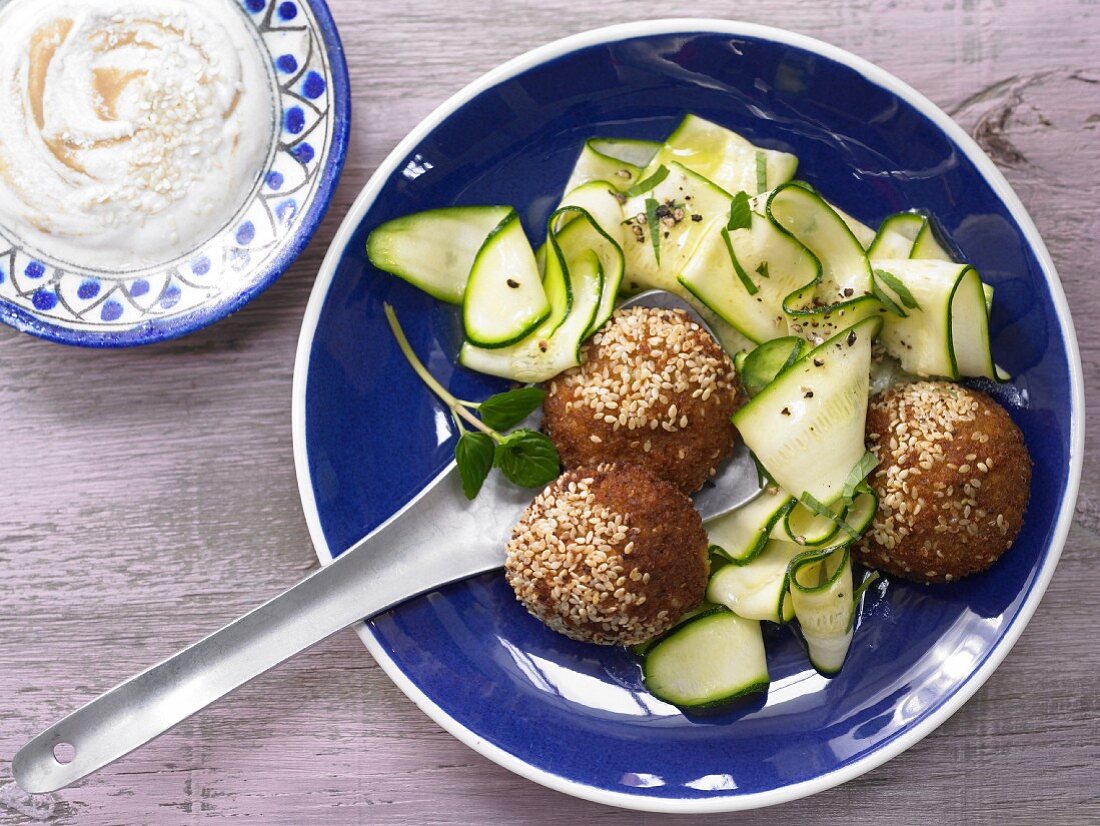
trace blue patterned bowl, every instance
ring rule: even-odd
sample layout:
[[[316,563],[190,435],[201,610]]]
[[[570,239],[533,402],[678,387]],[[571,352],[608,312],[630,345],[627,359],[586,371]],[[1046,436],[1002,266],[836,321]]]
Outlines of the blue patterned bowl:
[[[773,29],[725,21],[655,21],[600,30],[550,44],[497,68],[444,104],[394,150],[357,199],[326,258],[307,310],[295,370],[294,437],[300,489],[313,540],[324,563],[385,519],[446,465],[454,447],[449,418],[404,363],[382,318],[382,301],[393,302],[417,351],[460,397],[477,398],[499,388],[499,383],[452,366],[461,330],[454,311],[368,264],[363,243],[374,226],[397,215],[457,203],[514,203],[534,238],[560,193],[582,141],[592,135],[663,137],[687,110],[729,125],[756,142],[798,153],[801,174],[845,209],[874,226],[888,212],[915,206],[930,208],[997,292],[992,326],[996,359],[1016,377],[999,393],[1024,433],[1035,463],[1030,508],[1017,543],[991,571],[949,586],[926,587],[893,580],[871,595],[844,671],[831,681],[815,673],[789,630],[773,629],[766,640],[773,683],[765,699],[711,717],[687,717],[644,691],[637,661],[623,649],[589,646],[558,636],[524,613],[500,574],[485,575],[411,601],[358,627],[367,647],[398,686],[443,727],[484,755],[539,783],[591,800],[644,810],[696,812],[742,809],[774,804],[836,785],[886,761],[938,727],[980,687],[1019,637],[1052,575],[1069,527],[1081,469],[1084,408],[1079,357],[1065,300],[1050,258],[1020,202],[987,157],[945,114],[897,79],[859,58],[815,40]]]
[[[303,250],[320,223],[332,197],[345,158],[350,117],[350,98],[346,63],[336,28],[324,0],[227,0],[239,4],[242,16],[252,25],[269,62],[272,81],[278,88],[278,128],[264,168],[257,175],[251,192],[234,216],[212,237],[200,240],[189,252],[162,265],[127,271],[75,267],[52,259],[49,250],[29,248],[0,225],[0,320],[18,329],[57,342],[93,347],[133,346],[178,337],[212,323],[241,308],[282,274]]]

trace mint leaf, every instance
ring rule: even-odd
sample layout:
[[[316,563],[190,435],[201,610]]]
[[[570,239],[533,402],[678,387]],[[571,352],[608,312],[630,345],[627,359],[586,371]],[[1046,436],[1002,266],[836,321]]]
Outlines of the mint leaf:
[[[756,294],[759,289],[742,267],[737,259],[727,228],[722,228],[721,233],[737,277],[750,295]]]
[[[657,214],[658,206],[658,202],[652,198],[647,198],[645,201],[646,214],[648,226],[657,264],[660,265],[660,228]]]
[[[877,281],[872,280],[872,293],[884,306],[889,311],[900,317],[907,317],[908,314],[878,285]]]
[[[492,467],[494,459],[494,444],[491,437],[482,432],[466,432],[460,437],[455,449],[455,456],[462,482],[463,491],[468,499],[473,500],[480,490],[484,481]]]
[[[816,514],[825,518],[832,522],[854,539],[858,539],[859,535],[855,530],[851,528],[844,519],[807,492],[804,492],[800,498],[800,503]]]
[[[752,212],[748,194],[743,191],[739,191],[733,198],[731,203],[730,216],[726,229],[732,231],[751,227]]]
[[[539,487],[547,484],[559,475],[560,467],[560,458],[557,450],[552,441],[545,434],[529,429],[519,429],[505,436],[495,449],[495,463],[509,480],[522,487]]]
[[[873,271],[875,276],[885,282],[888,287],[897,295],[901,302],[906,308],[913,309],[920,309],[920,306],[909,290],[899,278],[886,270],[877,269]]]
[[[478,406],[478,413],[483,422],[491,428],[498,431],[505,431],[520,423],[540,405],[547,392],[540,387],[522,387],[491,396]]]
[[[842,498],[849,501],[853,500],[858,489],[878,465],[879,461],[872,452],[868,450],[862,456],[850,473],[845,483]]]
[[[651,175],[626,190],[622,193],[625,198],[635,197],[652,190],[667,178],[669,171],[663,164]]]
[[[760,275],[765,278],[770,278],[768,263],[767,261],[762,261],[755,270]]]
[[[767,157],[762,151],[755,151],[755,157],[756,179],[758,192],[761,193],[767,191]]]

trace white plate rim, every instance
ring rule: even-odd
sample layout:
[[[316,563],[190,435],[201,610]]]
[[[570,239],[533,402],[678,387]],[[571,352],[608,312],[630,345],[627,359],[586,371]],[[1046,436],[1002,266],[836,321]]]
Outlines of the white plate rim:
[[[662,813],[709,813],[748,810],[785,803],[837,786],[876,768],[919,742],[950,718],[980,688],[1008,654],[1033,615],[1056,568],[1072,522],[1083,465],[1084,411],[1083,377],[1078,344],[1069,308],[1054,263],[1030,216],[1007,180],[971,137],[929,99],[887,71],[843,49],[808,36],[760,24],[708,18],[667,18],[613,25],[578,33],[530,50],[490,70],[439,105],[393,149],[368,180],[343,219],[322,262],[305,311],[295,358],[292,394],[292,434],[296,476],[309,533],[322,566],[334,559],[324,536],[310,479],[305,434],[306,379],[315,330],[339,260],[357,227],[389,177],[430,131],[474,96],[527,69],[579,49],[628,38],[675,33],[716,33],[765,39],[807,50],[846,65],[911,104],[953,140],[979,171],[1016,220],[1042,269],[1061,325],[1070,371],[1072,407],[1070,464],[1066,492],[1060,508],[1048,554],[1018,614],[981,667],[933,714],[879,749],[849,765],[800,783],[762,792],[697,799],[633,795],[580,784],[531,765],[477,735],[448,714],[404,675],[364,621],[353,627],[383,671],[430,718],[463,743],[504,768],[544,786],[586,800],[622,808]]]

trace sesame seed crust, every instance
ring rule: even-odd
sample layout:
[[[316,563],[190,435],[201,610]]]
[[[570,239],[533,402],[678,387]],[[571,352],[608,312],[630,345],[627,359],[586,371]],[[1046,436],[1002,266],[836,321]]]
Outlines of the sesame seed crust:
[[[577,640],[608,645],[631,645],[649,640],[669,629],[684,613],[702,603],[708,576],[707,539],[698,513],[684,494],[640,467],[624,464],[608,464],[566,472],[538,495],[520,519],[507,546],[506,579],[529,612],[552,629]]]
[[[617,311],[582,349],[582,364],[551,380],[544,406],[544,425],[568,468],[618,461],[638,463],[688,493],[698,490],[733,449],[736,434],[730,419],[737,407],[738,395],[735,371],[729,358],[709,333],[681,310],[636,307]]]
[[[862,564],[919,582],[950,582],[989,567],[1012,545],[1022,525],[1030,490],[1031,462],[1021,433],[1001,405],[981,392],[948,382],[916,382],[897,385],[870,400],[866,429],[868,448],[881,460],[870,481],[881,502],[873,523],[855,550],[855,558]]]

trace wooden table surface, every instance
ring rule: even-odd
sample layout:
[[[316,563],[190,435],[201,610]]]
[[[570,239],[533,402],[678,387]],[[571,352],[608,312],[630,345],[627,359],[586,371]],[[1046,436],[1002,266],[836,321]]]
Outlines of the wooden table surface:
[[[238,315],[178,341],[128,351],[96,352],[63,347],[0,328],[0,422],[3,426],[0,513],[0,823],[188,823],[208,816],[269,823],[469,824],[664,821],[569,798],[512,775],[445,734],[389,682],[351,631],[344,631],[100,774],[57,794],[29,798],[10,781],[10,757],[36,731],[109,687],[278,592],[317,565],[300,509],[291,457],[290,401],[293,355],[304,306],[325,248],[356,192],[395,143],[448,95],[507,58],[552,39],[602,24],[678,14],[740,17],[819,37],[874,61],[923,92],[972,132],[1006,174],[1033,217],[1057,264],[1078,326],[1090,405],[1095,410],[1100,349],[1097,229],[1100,219],[1100,7],[1092,0],[912,0],[906,2],[766,0],[745,4],[702,0],[686,5],[630,0],[577,4],[459,0],[392,3],[332,0],[352,75],[354,119],[348,160],[334,204],[312,245],[283,278]],[[979,693],[938,731],[897,759],[842,787],[774,809],[692,822],[853,824],[904,823],[1100,823],[1100,636],[1096,628],[1096,555],[1100,550],[1100,480],[1089,472],[1100,444],[1089,438],[1077,519],[1047,595],[1015,649]]]

